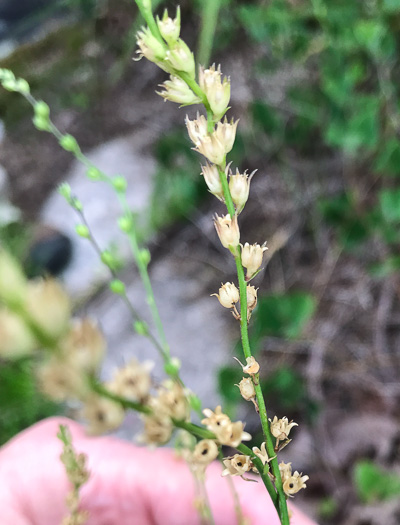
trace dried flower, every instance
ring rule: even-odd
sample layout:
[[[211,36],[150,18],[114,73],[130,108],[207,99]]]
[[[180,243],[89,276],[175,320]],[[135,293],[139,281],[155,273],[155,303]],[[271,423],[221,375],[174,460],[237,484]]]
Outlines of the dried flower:
[[[214,164],[205,163],[207,164],[202,167],[202,174],[205,180],[207,186],[210,192],[218,198],[219,200],[224,201],[224,197],[222,184],[220,178],[218,167]]]
[[[238,246],[240,239],[240,233],[236,215],[232,218],[228,213],[227,215],[220,217],[216,214],[214,220],[214,225],[222,245],[228,249],[234,249]]]
[[[237,127],[239,120],[234,121],[233,118],[230,123],[225,116],[224,121],[218,122],[216,129],[213,134],[215,137],[223,146],[226,154],[230,152],[233,146],[235,140],[236,132]]]
[[[13,305],[17,305],[23,302],[26,292],[26,279],[17,261],[3,249],[0,249],[0,299],[6,303]]]
[[[126,414],[120,404],[104,397],[93,395],[86,402],[82,411],[83,418],[88,421],[88,433],[91,434],[96,435],[117,429],[122,423]]]
[[[240,393],[245,400],[248,401],[254,400],[256,394],[255,391],[253,382],[251,378],[243,378],[240,382],[238,386],[240,390]]]
[[[185,122],[189,136],[192,141],[196,146],[200,144],[200,142],[208,136],[207,119],[202,115],[200,116],[197,112],[197,118],[191,121],[186,115]]]
[[[234,423],[223,424],[214,431],[216,435],[217,439],[221,444],[230,446],[234,448],[238,446],[242,441],[248,441],[251,439],[251,435],[244,431],[244,425],[242,421],[238,421]]]
[[[178,39],[174,46],[169,49],[166,53],[165,60],[168,65],[177,71],[182,71],[188,73],[193,79],[195,76],[195,63],[193,54],[189,48],[186,44],[182,39]]]
[[[229,186],[230,192],[238,214],[242,211],[249,197],[250,183],[255,171],[252,172],[250,176],[245,173],[241,174],[237,170],[235,175],[231,174],[229,180]]]
[[[286,464],[282,461],[279,465],[279,469],[282,477],[283,489],[286,495],[290,497],[296,493],[303,488],[306,488],[305,482],[309,479],[309,476],[303,475],[296,470],[292,475],[291,463]]]
[[[203,413],[206,417],[201,422],[202,424],[207,426],[208,430],[209,430],[215,433],[221,426],[231,423],[230,419],[227,415],[222,412],[221,406],[217,406],[214,413],[211,409],[203,409]]]
[[[219,294],[212,294],[212,296],[216,296],[222,306],[229,309],[234,307],[239,300],[239,291],[236,286],[232,283],[227,282],[221,286],[219,290]]]
[[[222,473],[222,476],[228,476],[226,475],[237,476],[243,476],[246,472],[250,471],[253,466],[250,456],[243,455],[239,454],[235,454],[234,456],[224,459],[223,463],[226,468]]]
[[[262,461],[263,465],[264,465],[269,462],[277,456],[272,457],[274,458],[269,458],[268,453],[266,449],[266,444],[264,441],[261,445],[261,449],[257,447],[253,447],[252,452]]]
[[[148,397],[152,384],[150,372],[154,364],[148,361],[140,363],[134,358],[129,361],[129,363],[115,372],[112,380],[106,385],[109,391],[119,396],[135,402],[144,402]]]
[[[194,449],[191,459],[192,462],[203,465],[207,465],[213,461],[218,455],[219,450],[217,445],[214,440],[205,439],[198,442]]]
[[[284,417],[278,420],[276,415],[273,420],[269,420],[270,422],[270,427],[272,435],[277,439],[277,446],[279,442],[288,438],[289,433],[294,426],[298,426],[298,424],[292,421],[289,424],[288,418]]]
[[[243,367],[243,371],[248,374],[253,375],[258,373],[260,368],[260,366],[253,356],[246,358],[246,366]]]
[[[144,56],[146,58],[150,61],[156,63],[160,62],[164,60],[166,56],[166,50],[165,46],[156,39],[152,34],[148,27],[142,27],[141,31],[137,32],[137,43],[140,49],[137,52],[140,58]]]
[[[158,92],[155,92],[159,95],[164,98],[165,102],[167,100],[184,105],[188,105],[195,104],[201,102],[200,98],[194,94],[194,92],[190,89],[186,83],[178,77],[171,75],[169,80],[165,81],[160,87],[164,88],[164,91]]]
[[[170,438],[172,433],[173,427],[171,420],[168,416],[161,414],[155,414],[150,416],[144,416],[144,432],[138,439],[139,442],[143,442],[149,445],[160,445],[166,443]]]
[[[97,325],[96,321],[88,318],[74,320],[70,330],[60,344],[63,355],[77,366],[89,373],[95,373],[99,368],[105,352],[106,343],[104,338]]]
[[[249,243],[245,243],[244,247],[242,245],[241,256],[242,264],[247,270],[246,280],[250,280],[260,267],[262,263],[263,258],[263,254],[267,249],[266,245],[261,246],[257,244],[250,245]]]
[[[63,334],[67,328],[71,313],[71,308],[68,296],[58,282],[53,279],[38,279],[28,283],[25,309],[31,321],[37,325],[48,335],[53,338],[57,338]]]
[[[1,308],[0,311],[0,357],[8,359],[14,359],[29,354],[34,350],[37,343],[33,335],[22,319],[5,308]]]
[[[69,360],[58,358],[58,356],[51,356],[50,358],[39,365],[36,371],[37,378],[40,390],[48,397],[56,401],[65,401],[69,399],[85,399],[90,391],[87,379],[82,369]]]
[[[256,308],[257,304],[257,293],[258,289],[257,289],[253,286],[249,285],[248,284],[246,288],[247,306],[247,318],[248,322],[251,316],[251,312]]]
[[[156,409],[156,412],[168,414],[172,418],[179,420],[185,420],[189,415],[189,405],[185,395],[184,389],[176,381],[166,380],[162,385],[158,392],[158,398],[152,397],[149,404]]]
[[[209,160],[217,165],[221,165],[225,162],[226,150],[224,144],[217,136],[215,132],[210,135],[208,135],[203,138],[196,144],[196,148],[194,150],[203,155]]]
[[[211,68],[207,69],[200,67],[199,72],[199,84],[206,96],[210,105],[212,111],[217,118],[221,118],[226,111],[227,110],[230,98],[230,79],[225,76],[222,82],[222,75],[219,65],[217,71],[214,64]]]
[[[164,39],[169,45],[173,45],[178,39],[180,34],[181,22],[180,11],[180,7],[178,6],[175,20],[169,17],[167,9],[165,9],[163,16],[161,20],[157,16],[157,24],[161,34]]]

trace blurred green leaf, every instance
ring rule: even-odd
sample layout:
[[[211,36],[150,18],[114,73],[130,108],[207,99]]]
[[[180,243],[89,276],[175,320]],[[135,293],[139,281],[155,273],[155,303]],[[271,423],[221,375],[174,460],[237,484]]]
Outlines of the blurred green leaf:
[[[392,138],[385,142],[377,156],[374,167],[377,172],[381,172],[384,174],[396,176],[400,174],[400,141],[396,138]]]
[[[259,125],[262,130],[267,134],[274,134],[282,130],[282,123],[277,111],[261,101],[255,100],[257,101],[252,102],[250,109],[252,116],[254,122]]]
[[[354,472],[354,481],[359,498],[365,503],[371,503],[375,501],[382,501],[397,497],[400,495],[400,477],[376,465],[372,462],[368,460],[361,460],[355,465]]]
[[[386,258],[383,262],[375,263],[369,267],[369,273],[373,276],[377,278],[384,278],[400,270],[400,254],[395,256],[391,256]]]
[[[382,9],[387,13],[393,14],[399,12],[400,12],[400,0],[383,0]]]
[[[243,372],[239,365],[233,367],[224,367],[219,370],[218,375],[218,388],[221,395],[227,403],[238,403],[242,399],[239,388],[235,385],[239,383],[243,377]]]
[[[299,405],[304,401],[304,397],[306,393],[306,388],[303,378],[294,370],[288,367],[283,367],[275,371],[266,379],[261,381],[262,392],[269,398],[279,399],[279,402],[283,408],[292,410],[299,407]]]
[[[380,191],[379,196],[379,200],[381,208],[382,213],[385,219],[389,222],[396,222],[400,221],[400,188],[395,189],[384,189]]]
[[[311,318],[314,312],[316,304],[314,297],[308,293],[302,292],[294,292],[287,294],[279,294],[262,297],[259,301],[254,320],[254,333],[255,337],[261,337],[269,335],[280,337],[294,338],[299,337],[306,324]]]

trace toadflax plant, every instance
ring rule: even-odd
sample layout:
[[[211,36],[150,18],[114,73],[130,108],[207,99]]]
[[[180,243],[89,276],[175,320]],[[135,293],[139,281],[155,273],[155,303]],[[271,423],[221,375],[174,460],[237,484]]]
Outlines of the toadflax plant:
[[[106,347],[106,343],[96,323],[90,319],[71,319],[71,306],[67,296],[59,284],[49,279],[28,282],[17,263],[5,251],[0,251],[0,356],[7,358],[30,356],[37,361],[36,372],[39,386],[48,396],[58,401],[77,400],[82,404],[81,415],[88,423],[89,432],[97,434],[116,429],[123,422],[127,409],[137,410],[143,419],[143,432],[139,439],[147,445],[160,445],[170,441],[174,428],[186,431],[179,440],[181,455],[187,462],[200,490],[201,501],[197,506],[204,523],[214,523],[204,490],[206,467],[219,456],[223,463],[222,476],[239,476],[247,481],[253,472],[260,476],[274,504],[282,525],[289,525],[287,499],[305,487],[308,476],[292,471],[291,463],[278,462],[278,453],[290,442],[289,435],[296,424],[285,417],[268,419],[265,403],[259,380],[260,367],[252,354],[248,334],[248,325],[257,303],[257,289],[250,283],[260,270],[266,245],[240,243],[239,215],[248,201],[252,174],[234,172],[226,159],[234,144],[238,121],[226,118],[230,97],[230,79],[222,75],[220,66],[199,67],[197,78],[193,53],[180,37],[180,9],[172,19],[166,10],[162,18],[154,18],[150,0],[135,0],[147,24],[137,34],[139,59],[145,57],[170,75],[157,93],[164,98],[184,106],[198,104],[204,107],[193,120],[186,117],[186,127],[195,150],[205,158],[201,172],[209,191],[226,206],[226,215],[213,217],[215,228],[222,245],[233,255],[237,271],[237,284],[229,282],[223,284],[215,295],[222,306],[230,310],[239,323],[245,364],[240,363],[244,376],[238,386],[243,399],[251,402],[259,416],[264,439],[260,446],[251,449],[243,443],[252,439],[241,421],[232,422],[220,406],[202,411],[201,427],[191,422],[191,411],[201,412],[200,400],[185,385],[180,376],[180,362],[171,355],[155,300],[148,272],[149,252],[139,246],[134,217],[126,201],[126,180],[120,176],[110,177],[97,168],[84,155],[73,137],[60,132],[51,120],[49,107],[32,96],[27,82],[5,69],[0,70],[0,80],[4,88],[22,94],[34,108],[34,125],[39,129],[53,134],[63,148],[69,151],[87,167],[87,177],[110,185],[120,202],[122,211],[118,226],[126,234],[146,292],[146,299],[152,314],[155,333],[143,322],[129,300],[123,282],[118,279],[116,262],[112,252],[98,245],[85,218],[83,205],[66,183],[59,190],[82,220],[76,229],[78,234],[92,243],[112,275],[110,289],[124,300],[132,315],[136,331],[153,342],[162,357],[167,378],[161,385],[155,385],[151,375],[151,362],[140,363],[134,358],[104,383],[99,378],[99,371]],[[236,449],[236,454],[224,458],[220,452],[223,445]],[[238,521],[243,524],[243,517],[238,509]]]

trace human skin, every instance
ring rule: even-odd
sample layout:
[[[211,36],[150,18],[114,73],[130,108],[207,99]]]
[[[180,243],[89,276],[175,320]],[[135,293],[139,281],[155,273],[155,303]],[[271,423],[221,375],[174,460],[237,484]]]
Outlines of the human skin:
[[[81,492],[81,507],[89,511],[88,525],[200,525],[200,519],[193,505],[195,495],[193,479],[184,461],[176,457],[172,451],[165,448],[154,450],[138,447],[112,437],[88,437],[80,425],[64,418],[52,418],[37,424],[18,435],[0,450],[0,525],[60,525],[62,518],[66,515],[65,498],[70,488],[63,466],[59,458],[63,446],[56,436],[59,424],[68,425],[73,438],[75,451],[87,453],[91,477]],[[237,477],[233,479],[241,501],[244,514],[251,525],[279,525],[280,521],[262,483],[247,482]],[[221,477],[221,466],[217,462],[207,469],[207,489],[216,525],[232,525],[237,523],[232,496],[226,479]],[[291,505],[292,512],[291,525],[316,525],[312,521]]]

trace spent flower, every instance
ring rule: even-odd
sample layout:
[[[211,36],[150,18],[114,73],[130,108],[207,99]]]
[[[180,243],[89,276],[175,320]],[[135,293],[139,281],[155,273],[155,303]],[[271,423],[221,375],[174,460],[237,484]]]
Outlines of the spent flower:
[[[107,385],[107,389],[111,392],[119,396],[135,402],[144,402],[147,400],[152,384],[150,373],[153,367],[153,363],[147,361],[143,363],[139,363],[134,357],[126,365],[115,372],[112,380]]]
[[[212,294],[212,296],[216,296],[222,306],[229,309],[234,307],[239,300],[239,291],[233,283],[227,282],[221,286],[219,290],[219,294]]]
[[[165,101],[167,100],[184,105],[196,104],[201,102],[200,98],[190,89],[186,83],[177,76],[171,75],[169,79],[159,86],[165,89],[160,92],[155,92],[165,99]]]
[[[164,39],[170,46],[174,44],[178,39],[180,34],[181,25],[180,8],[178,5],[176,16],[173,20],[171,17],[169,17],[167,9],[165,9],[162,19],[157,16],[157,24],[160,31],[161,35]]]
[[[214,224],[219,238],[223,246],[228,249],[235,249],[239,245],[240,237],[240,233],[236,214],[232,219],[228,213],[227,215],[220,217],[216,214],[214,220]]]
[[[166,52],[165,59],[165,63],[171,68],[176,71],[180,72],[184,72],[188,74],[191,78],[195,78],[195,63],[193,54],[190,49],[187,45],[183,40],[179,38],[171,48]]]
[[[237,169],[236,174],[231,174],[229,180],[229,187],[232,199],[236,207],[237,213],[240,213],[243,209],[248,199],[249,195],[250,187],[250,183],[255,171],[254,171],[249,175],[245,173],[240,174]]]
[[[294,426],[298,426],[298,424],[292,421],[289,422],[288,418],[286,417],[279,419],[275,415],[272,421],[270,419],[270,428],[272,435],[277,439],[277,446],[280,440],[281,441],[288,439],[289,434],[291,430]]]
[[[210,164],[207,162],[205,166],[202,166],[202,174],[205,180],[207,186],[210,192],[218,198],[219,200],[224,201],[224,196],[223,189],[218,168],[215,164]]]
[[[241,252],[241,256],[242,264],[247,270],[246,280],[249,281],[260,268],[263,260],[263,255],[267,248],[265,245],[260,246],[258,243],[251,245],[246,242],[242,247]]]
[[[216,69],[214,64],[208,69],[204,69],[201,65],[199,71],[199,85],[206,96],[210,105],[212,111],[216,118],[221,118],[228,108],[230,97],[230,79],[226,77],[222,78],[220,66]]]
[[[142,27],[141,31],[137,32],[137,42],[139,49],[137,52],[141,58],[143,56],[152,62],[158,63],[164,60],[166,56],[166,47],[158,40],[153,35],[148,27]]]
[[[88,434],[97,435],[117,429],[123,422],[125,415],[124,410],[120,404],[107,398],[95,395],[92,395],[86,402],[82,411],[82,416],[88,423]]]
[[[223,463],[226,469],[222,472],[222,476],[228,476],[226,475],[237,476],[243,476],[247,472],[251,470],[253,466],[250,456],[239,454],[235,454],[234,456],[223,459]]]

